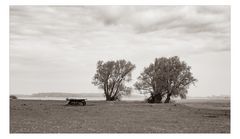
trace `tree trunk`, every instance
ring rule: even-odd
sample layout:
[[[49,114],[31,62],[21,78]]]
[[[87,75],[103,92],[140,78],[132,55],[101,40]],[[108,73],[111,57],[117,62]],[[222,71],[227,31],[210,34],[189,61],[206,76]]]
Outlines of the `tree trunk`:
[[[164,103],[169,103],[171,98],[171,94],[170,92],[167,96],[167,97]]]
[[[154,103],[154,99],[152,95],[151,93],[151,95],[147,100],[148,103]]]
[[[114,101],[116,100],[112,97],[106,97],[106,101]]]
[[[162,103],[162,98],[161,94],[156,94],[154,97],[154,103]]]
[[[112,101],[112,98],[108,92],[105,93],[106,101]]]
[[[118,99],[114,96],[110,96],[108,93],[105,97],[106,97],[106,101],[114,101]]]
[[[147,99],[148,103],[162,103],[162,95],[160,94],[155,95],[151,94],[151,96]]]
[[[110,101],[111,99],[112,98],[108,95],[104,96],[106,97],[106,101]]]

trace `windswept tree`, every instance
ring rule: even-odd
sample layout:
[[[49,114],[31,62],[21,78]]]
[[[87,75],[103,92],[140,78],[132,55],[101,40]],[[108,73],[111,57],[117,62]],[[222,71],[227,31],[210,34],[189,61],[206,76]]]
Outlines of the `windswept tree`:
[[[100,88],[104,90],[104,94],[106,98],[107,101],[111,101],[118,100],[120,99],[122,95],[130,94],[131,92],[131,88],[126,86],[125,83],[131,81],[131,73],[135,67],[131,62],[123,60],[118,60],[116,61],[109,61],[105,62],[101,61],[98,61],[97,66],[96,74],[94,76],[93,81],[92,83]]]
[[[142,72],[138,78],[138,81],[134,84],[135,88],[141,92],[142,93],[149,93],[151,94],[150,99],[149,97],[150,102],[159,103],[161,103],[163,98],[166,98],[164,102],[169,104],[171,97],[176,97],[180,96],[182,98],[186,98],[187,90],[191,84],[193,84],[197,81],[193,76],[190,70],[192,68],[183,61],[180,61],[179,57],[175,56],[174,57],[166,58],[164,57],[160,58],[156,58],[154,63],[150,64],[149,67],[144,68],[144,71]]]

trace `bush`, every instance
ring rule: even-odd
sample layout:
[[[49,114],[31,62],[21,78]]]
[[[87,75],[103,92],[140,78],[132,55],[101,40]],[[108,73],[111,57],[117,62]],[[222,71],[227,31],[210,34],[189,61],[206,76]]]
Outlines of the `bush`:
[[[16,99],[18,98],[14,95],[10,95],[10,99]]]

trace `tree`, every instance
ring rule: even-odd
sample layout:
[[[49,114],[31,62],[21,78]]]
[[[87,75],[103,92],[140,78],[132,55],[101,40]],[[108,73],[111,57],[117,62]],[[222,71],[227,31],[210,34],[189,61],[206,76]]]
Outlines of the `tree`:
[[[122,95],[126,95],[131,93],[131,88],[126,86],[125,83],[131,81],[131,74],[132,70],[136,67],[131,62],[123,60],[118,60],[116,61],[106,61],[108,62],[98,61],[97,64],[97,68],[96,73],[94,76],[92,83],[100,88],[104,90],[104,94],[106,98],[107,101],[111,101],[118,100],[120,99]]]
[[[158,69],[158,68],[156,64],[157,63],[153,63],[149,65],[149,67],[144,68],[144,70],[140,75],[138,78],[138,80],[134,85],[136,89],[140,91],[140,93],[147,94],[145,93],[150,93],[151,95],[149,99],[148,98],[148,102],[153,103],[161,103],[162,99],[162,98],[164,95],[164,84],[165,86],[164,80],[158,80],[157,77],[161,74],[157,75]]]
[[[164,57],[155,59],[155,62],[150,64],[149,67],[144,68],[144,70],[140,75],[138,78],[138,81],[134,84],[135,88],[141,92],[142,93],[150,93],[151,95],[149,99],[149,102],[161,103],[162,102],[162,98],[166,97],[164,103],[169,103],[171,98],[172,97],[176,97],[180,96],[182,98],[186,98],[187,90],[190,85],[195,83],[197,80],[195,79],[190,71],[191,67],[187,65],[184,61],[180,61],[179,57],[175,56],[174,57],[166,58]]]

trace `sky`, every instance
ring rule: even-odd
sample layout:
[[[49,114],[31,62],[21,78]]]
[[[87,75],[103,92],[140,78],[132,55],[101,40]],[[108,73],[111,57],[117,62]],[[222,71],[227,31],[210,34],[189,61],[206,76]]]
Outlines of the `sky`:
[[[104,93],[91,83],[93,77],[96,71],[96,64],[98,60],[102,60],[106,61],[110,60],[125,59],[130,61],[137,66],[132,75],[132,81],[130,85],[134,83],[143,69],[153,62],[155,58],[164,57],[178,56],[190,66],[194,77],[198,79],[197,83],[189,88],[188,96],[230,95],[231,83],[231,71],[230,67],[231,61],[230,32],[230,6],[10,6],[10,94],[29,94],[41,92],[58,92],[81,93]],[[135,90],[133,90],[134,95],[139,93]]]

